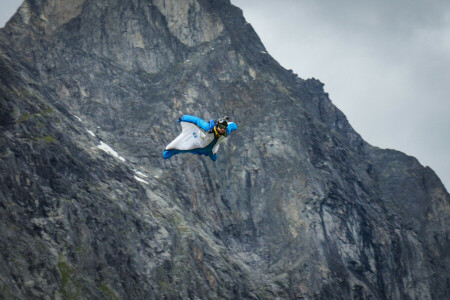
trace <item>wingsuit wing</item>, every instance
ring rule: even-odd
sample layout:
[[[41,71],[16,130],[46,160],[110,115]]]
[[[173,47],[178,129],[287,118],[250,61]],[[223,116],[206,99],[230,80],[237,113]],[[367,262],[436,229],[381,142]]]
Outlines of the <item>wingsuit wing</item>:
[[[233,131],[237,130],[238,128],[237,124],[233,122],[228,122],[227,133],[228,134],[229,134]]]
[[[181,121],[180,123],[182,127],[182,133],[178,136],[167,146],[165,150],[177,149],[178,150],[190,150],[198,148],[201,148],[205,146],[204,140],[206,136],[206,132],[195,124],[189,122]]]

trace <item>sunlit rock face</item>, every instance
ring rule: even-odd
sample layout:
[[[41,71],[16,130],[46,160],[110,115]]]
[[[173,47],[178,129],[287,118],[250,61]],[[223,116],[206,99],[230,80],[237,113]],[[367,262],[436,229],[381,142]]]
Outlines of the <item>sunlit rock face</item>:
[[[379,149],[366,143],[351,127],[343,114],[333,105],[318,79],[302,79],[280,66],[268,53],[240,10],[225,0],[154,1],[126,0],[26,0],[0,34],[0,298],[10,299],[428,299],[445,299],[450,294],[449,277],[449,194],[431,168],[421,166],[416,159],[394,150]],[[192,114],[208,120],[227,114],[240,127],[219,150],[219,160],[187,154],[162,160],[162,150],[182,129],[176,122],[182,114]]]

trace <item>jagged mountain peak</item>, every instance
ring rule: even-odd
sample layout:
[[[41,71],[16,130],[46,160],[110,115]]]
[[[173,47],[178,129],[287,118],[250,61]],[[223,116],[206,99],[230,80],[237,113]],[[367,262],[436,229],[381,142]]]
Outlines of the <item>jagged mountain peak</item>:
[[[15,47],[23,48],[25,52],[32,52],[35,47],[40,47],[40,40],[45,39],[51,56],[55,50],[66,48],[68,53],[75,44],[78,50],[119,63],[121,68],[129,70],[142,70],[148,73],[156,73],[168,68],[172,64],[185,61],[189,53],[202,52],[213,47],[207,47],[208,43],[218,40],[232,43],[235,49],[246,47],[238,40],[231,41],[237,36],[232,31],[247,32],[253,36],[251,45],[260,51],[265,51],[264,47],[250,25],[245,23],[241,12],[228,1],[136,1],[92,1],[88,2],[78,1],[38,1],[26,0],[2,32],[15,37],[8,40]],[[34,51],[32,55],[45,55],[44,52]],[[47,60],[44,56],[39,60]]]
[[[102,1],[96,1],[94,6],[104,8],[100,11],[107,11],[110,7],[122,8],[129,6],[133,7],[145,14],[145,7],[150,6],[154,6],[166,17],[166,21],[172,33],[176,36],[184,43],[190,46],[214,39],[223,29],[223,25],[219,19],[210,8],[210,4],[206,1],[188,0],[184,1],[166,0],[157,0],[153,1]],[[17,17],[14,19],[15,23],[22,23],[26,25],[34,25],[44,32],[52,32],[57,28],[79,15],[82,11],[86,0],[25,0],[20,7],[17,13]],[[98,20],[102,22],[102,15],[98,15]],[[87,9],[93,9],[88,2]]]

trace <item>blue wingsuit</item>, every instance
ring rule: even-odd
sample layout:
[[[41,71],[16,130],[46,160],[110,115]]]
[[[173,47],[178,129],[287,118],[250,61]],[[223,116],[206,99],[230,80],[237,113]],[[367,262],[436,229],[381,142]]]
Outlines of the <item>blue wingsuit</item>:
[[[191,153],[199,155],[205,155],[209,157],[215,162],[217,159],[217,153],[220,143],[227,139],[230,133],[238,128],[236,123],[228,122],[227,132],[221,135],[215,130],[215,123],[214,119],[207,122],[200,118],[188,115],[184,115],[178,122],[182,125],[182,133],[167,146],[163,154],[164,159],[167,159],[174,155],[181,153]]]

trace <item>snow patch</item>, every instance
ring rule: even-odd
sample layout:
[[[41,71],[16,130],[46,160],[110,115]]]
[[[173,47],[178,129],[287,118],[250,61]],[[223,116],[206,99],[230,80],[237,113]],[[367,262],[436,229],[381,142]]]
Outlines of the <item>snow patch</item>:
[[[76,115],[73,114],[73,115],[78,121],[82,122],[82,119]]]
[[[115,157],[124,162],[126,161],[123,157],[118,154],[115,150],[108,145],[106,144],[102,141],[100,141],[100,145],[99,145],[96,147]]]
[[[141,172],[137,171],[134,172],[140,177],[143,178],[147,178],[149,177]]]
[[[91,136],[96,137],[96,136],[93,132],[86,128],[87,131]]]
[[[137,176],[134,176],[134,178],[138,181],[143,183],[148,184],[148,182],[142,179]]]

